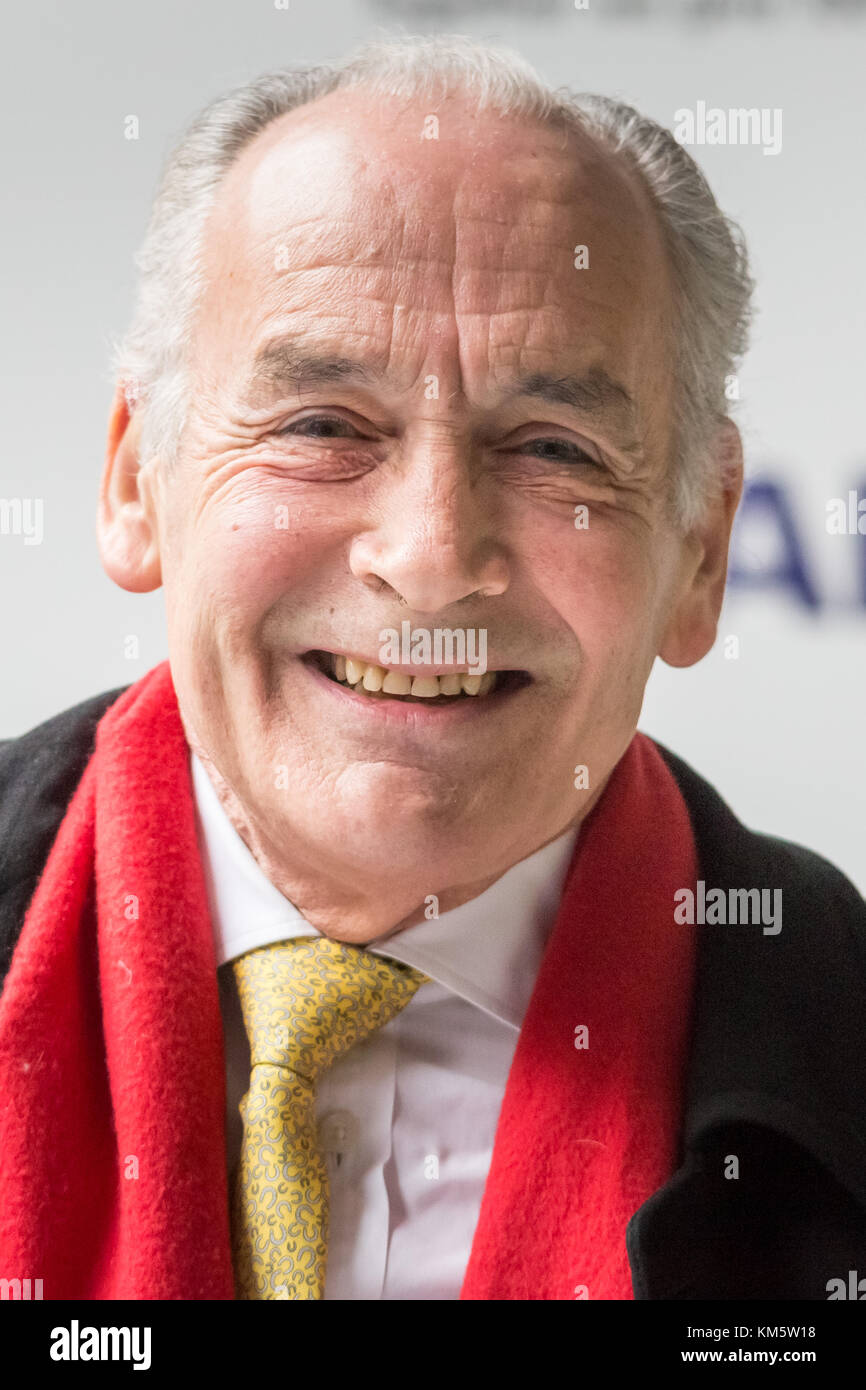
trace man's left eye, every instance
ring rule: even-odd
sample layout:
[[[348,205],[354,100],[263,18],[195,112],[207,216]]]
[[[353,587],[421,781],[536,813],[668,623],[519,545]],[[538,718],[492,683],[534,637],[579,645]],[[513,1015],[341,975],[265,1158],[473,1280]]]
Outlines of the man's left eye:
[[[276,431],[276,435],[290,435],[301,434],[302,430],[306,432],[306,437],[332,438],[343,437],[347,434],[356,437],[362,437],[357,429],[348,421],[342,417],[331,415],[315,415],[291,422],[286,426]]]
[[[517,446],[517,452],[532,453],[537,457],[555,462],[575,463],[585,463],[597,468],[603,467],[599,462],[579,446],[571,441],[555,437],[528,440]]]

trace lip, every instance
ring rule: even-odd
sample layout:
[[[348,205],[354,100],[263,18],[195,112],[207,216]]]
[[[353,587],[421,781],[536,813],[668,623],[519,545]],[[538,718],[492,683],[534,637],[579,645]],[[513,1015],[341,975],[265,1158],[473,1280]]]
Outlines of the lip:
[[[451,727],[463,723],[492,718],[507,705],[513,702],[531,683],[510,689],[495,690],[485,697],[464,697],[449,704],[425,704],[420,701],[410,703],[396,699],[376,699],[360,694],[328,677],[312,662],[306,659],[308,653],[298,659],[298,664],[319,689],[333,700],[335,705],[356,716],[372,720],[381,725],[390,723],[396,727],[409,728]],[[409,674],[426,673],[426,669],[419,667],[389,667],[388,670],[402,670]]]

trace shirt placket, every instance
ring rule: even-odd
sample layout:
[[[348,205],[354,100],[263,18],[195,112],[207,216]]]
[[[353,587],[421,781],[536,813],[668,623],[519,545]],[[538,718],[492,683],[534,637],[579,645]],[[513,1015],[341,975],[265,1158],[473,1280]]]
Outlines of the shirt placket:
[[[324,1298],[328,1300],[381,1300],[387,1264],[391,1212],[385,1170],[391,1156],[397,1065],[397,1020],[340,1058],[319,1080],[316,1111],[320,1147],[325,1153],[330,1185],[328,1255]]]

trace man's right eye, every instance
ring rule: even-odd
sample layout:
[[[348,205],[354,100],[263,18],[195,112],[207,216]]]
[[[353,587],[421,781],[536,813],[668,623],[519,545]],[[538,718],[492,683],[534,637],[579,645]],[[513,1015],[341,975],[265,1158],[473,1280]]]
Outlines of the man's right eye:
[[[278,436],[289,435],[299,435],[309,437],[329,438],[346,437],[362,437],[357,429],[345,418],[335,415],[318,414],[295,420],[275,432]]]

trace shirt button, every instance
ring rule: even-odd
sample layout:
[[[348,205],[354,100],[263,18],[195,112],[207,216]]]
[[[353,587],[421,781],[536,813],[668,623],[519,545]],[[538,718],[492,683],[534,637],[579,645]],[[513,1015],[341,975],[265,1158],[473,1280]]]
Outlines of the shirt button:
[[[353,1114],[345,1110],[334,1110],[322,1117],[318,1127],[319,1144],[324,1153],[336,1156],[338,1161],[356,1146],[359,1130],[359,1122]]]

